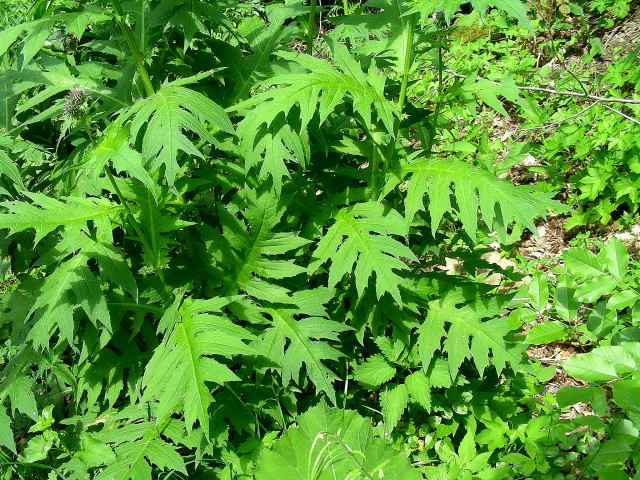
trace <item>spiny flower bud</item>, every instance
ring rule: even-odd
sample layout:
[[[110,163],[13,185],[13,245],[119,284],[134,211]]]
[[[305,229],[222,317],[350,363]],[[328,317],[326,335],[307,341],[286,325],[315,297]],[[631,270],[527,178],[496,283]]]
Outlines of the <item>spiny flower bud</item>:
[[[86,100],[86,92],[81,88],[75,88],[71,89],[68,96],[71,102],[77,105],[79,105],[83,104]]]
[[[64,111],[65,115],[71,116],[72,115],[76,112],[77,108],[74,104],[70,103],[65,103],[64,107]]]
[[[85,90],[81,88],[72,88],[66,97],[66,102],[64,106],[64,113],[69,116],[77,115],[81,111],[83,106],[87,99],[87,96]]]

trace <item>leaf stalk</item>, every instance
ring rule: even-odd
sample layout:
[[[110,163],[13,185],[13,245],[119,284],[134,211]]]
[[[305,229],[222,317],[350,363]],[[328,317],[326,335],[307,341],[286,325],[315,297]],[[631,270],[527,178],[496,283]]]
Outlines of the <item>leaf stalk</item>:
[[[405,104],[410,70],[413,62],[414,57],[413,52],[414,36],[417,14],[412,14],[408,19],[405,25],[404,34],[404,41],[405,51],[401,87],[397,105],[399,114],[401,117]],[[379,147],[374,146],[374,149],[371,168],[371,181],[372,199],[377,200],[380,194],[378,178],[379,174],[381,160],[389,166],[392,161],[397,137],[399,132],[401,119],[397,118],[394,122],[393,132],[393,136],[383,156],[379,151]]]
[[[130,28],[126,23],[124,19],[125,13],[119,0],[112,0],[111,2],[116,12],[117,16],[116,20],[124,36],[130,51],[136,61],[136,66],[147,96],[152,96],[155,92],[148,73],[143,55],[140,50],[137,42]]]
[[[310,6],[308,26],[307,39],[307,54],[312,56],[313,50],[313,42],[315,31],[315,16],[316,6],[317,0],[310,0]]]

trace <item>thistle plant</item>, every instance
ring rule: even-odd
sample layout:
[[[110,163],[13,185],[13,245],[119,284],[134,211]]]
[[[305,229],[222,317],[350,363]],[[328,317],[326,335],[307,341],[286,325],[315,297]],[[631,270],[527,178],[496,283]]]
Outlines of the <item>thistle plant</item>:
[[[462,2],[374,0],[362,6],[344,1],[334,32],[316,37],[322,2],[115,1],[44,2],[30,21],[0,32],[0,52],[9,67],[0,81],[5,129],[0,134],[0,256],[10,258],[17,284],[0,299],[0,326],[9,331],[12,349],[0,377],[0,444],[8,478],[25,478],[23,472],[49,468],[52,478],[111,480],[178,478],[421,479],[421,472],[388,440],[407,417],[442,412],[444,444],[467,470],[473,438],[455,434],[462,421],[475,436],[476,420],[489,422],[480,407],[459,404],[471,388],[500,388],[503,373],[525,385],[540,374],[527,357],[519,323],[510,319],[514,295],[433,270],[427,257],[440,244],[472,254],[480,237],[508,243],[552,210],[565,208],[548,192],[498,179],[492,172],[433,145],[443,142],[440,109],[451,103],[485,103],[504,115],[503,97],[524,108],[528,103],[518,92],[481,88],[471,82],[439,85],[433,114],[415,103],[411,88],[420,80],[421,52],[439,53],[449,32],[430,16],[440,11],[448,23]],[[477,7],[495,6],[530,27],[524,2],[472,2]],[[77,39],[77,47],[64,53],[44,42],[60,29]],[[485,448],[471,475],[500,468]],[[58,143],[49,135],[62,115],[64,125]],[[533,450],[543,439],[521,440],[512,437]],[[55,421],[40,430],[31,427],[43,424],[47,411]],[[362,416],[365,407],[377,415],[375,423]],[[445,240],[443,233],[456,230],[457,241]],[[294,45],[307,44],[307,53],[296,53]]]

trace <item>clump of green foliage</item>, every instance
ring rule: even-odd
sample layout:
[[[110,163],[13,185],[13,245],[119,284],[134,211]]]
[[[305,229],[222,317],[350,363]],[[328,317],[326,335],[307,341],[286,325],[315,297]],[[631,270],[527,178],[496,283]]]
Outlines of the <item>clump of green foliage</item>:
[[[463,2],[373,0],[361,5],[346,1],[330,20],[335,28],[322,37],[317,24],[321,8],[315,0],[276,2],[113,0],[109,2],[37,1],[27,20],[0,31],[0,196],[0,252],[15,279],[0,299],[3,368],[0,374],[0,467],[5,478],[96,479],[214,478],[385,479],[621,477],[636,472],[639,421],[634,396],[638,389],[638,296],[626,249],[612,240],[597,257],[581,249],[566,252],[567,274],[552,285],[540,274],[522,291],[507,290],[434,269],[448,250],[465,259],[465,269],[484,268],[479,241],[511,243],[551,210],[566,210],[549,186],[516,185],[497,178],[489,162],[470,162],[469,153],[488,152],[487,142],[449,141],[449,114],[459,108],[474,117],[483,106],[504,117],[514,105],[534,116],[534,103],[513,85],[500,86],[475,76],[445,84],[443,63]],[[579,332],[597,347],[566,365],[590,386],[564,392],[557,402],[543,387],[556,370],[528,358],[527,347],[569,336],[581,301],[601,316]],[[534,30],[523,2],[475,0],[473,18],[484,22],[486,9],[506,27]],[[438,81],[429,106],[410,101],[420,86],[424,58]],[[591,401],[599,419],[562,420],[559,405]],[[538,313],[555,317],[530,329]],[[519,280],[521,274],[491,267]],[[599,371],[588,370],[595,356]],[[548,314],[549,290],[555,299]]]

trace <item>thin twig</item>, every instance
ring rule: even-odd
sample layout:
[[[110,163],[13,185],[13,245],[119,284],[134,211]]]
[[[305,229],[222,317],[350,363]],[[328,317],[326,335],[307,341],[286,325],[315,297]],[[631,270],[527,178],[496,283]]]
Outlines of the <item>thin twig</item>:
[[[562,95],[586,98],[600,102],[632,104],[640,104],[640,99],[626,99],[614,97],[602,97],[594,95],[570,91],[563,91],[540,87],[535,87],[515,85],[508,85],[503,83],[497,82],[481,77],[475,77],[480,80],[484,80],[496,85],[516,88],[521,90],[545,92],[551,94]],[[449,70],[444,70],[448,73],[459,78],[468,78],[468,76]]]
[[[640,125],[640,121],[634,118],[627,115],[622,112],[607,105],[602,105],[606,108],[620,115],[626,119],[631,121],[635,123]]]
[[[573,115],[567,117],[555,122],[553,122],[540,126],[517,129],[518,133],[519,132],[549,128],[557,126],[565,122],[575,118],[583,114],[590,109],[602,102],[598,101],[594,102],[577,113]]]

